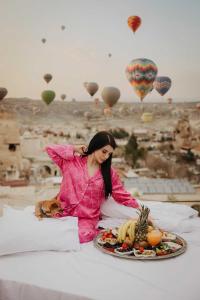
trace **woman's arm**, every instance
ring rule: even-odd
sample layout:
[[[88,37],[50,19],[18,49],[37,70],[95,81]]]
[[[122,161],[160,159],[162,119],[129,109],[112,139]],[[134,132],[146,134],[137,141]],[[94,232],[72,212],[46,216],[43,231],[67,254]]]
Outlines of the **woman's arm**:
[[[72,145],[50,145],[46,147],[45,150],[51,159],[58,165],[61,170],[63,169],[63,165],[64,161],[71,160],[75,159],[74,158],[74,151],[75,153],[74,146]]]
[[[112,167],[111,169],[112,187],[112,196],[116,202],[117,202],[123,205],[135,208],[139,208],[140,206],[136,199],[133,198],[130,193],[126,191],[118,175],[114,169]]]
[[[66,161],[70,161],[74,159],[75,157],[75,155],[73,154],[77,153],[83,155],[87,148],[85,145],[50,145],[46,147],[45,150],[48,154],[51,159],[58,165],[61,170],[63,170],[63,163]]]

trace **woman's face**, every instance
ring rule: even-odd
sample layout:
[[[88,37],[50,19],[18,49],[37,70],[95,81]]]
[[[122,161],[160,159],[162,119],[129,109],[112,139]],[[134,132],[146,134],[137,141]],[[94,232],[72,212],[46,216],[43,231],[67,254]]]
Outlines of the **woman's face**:
[[[105,160],[107,160],[112,153],[113,153],[114,149],[111,147],[113,146],[107,145],[99,149],[94,152],[94,156],[98,164],[102,164]]]

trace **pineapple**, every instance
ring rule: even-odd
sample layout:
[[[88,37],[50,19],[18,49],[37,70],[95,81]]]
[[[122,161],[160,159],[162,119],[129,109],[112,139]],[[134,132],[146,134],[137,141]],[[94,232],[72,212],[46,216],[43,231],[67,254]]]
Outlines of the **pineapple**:
[[[139,216],[136,224],[135,233],[135,242],[138,243],[142,242],[147,240],[148,226],[148,218],[150,211],[150,209],[149,208],[144,206],[145,205],[141,205],[141,209],[139,209],[138,214]]]

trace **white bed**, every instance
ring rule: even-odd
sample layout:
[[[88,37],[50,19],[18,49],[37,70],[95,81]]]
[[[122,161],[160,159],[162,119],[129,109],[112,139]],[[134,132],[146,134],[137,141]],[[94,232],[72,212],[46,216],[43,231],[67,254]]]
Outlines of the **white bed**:
[[[185,253],[177,257],[169,259],[156,261],[132,261],[111,256],[103,253],[94,247],[93,242],[81,245],[81,250],[76,252],[55,252],[51,251],[37,252],[31,252],[9,255],[0,257],[0,300],[66,300],[83,299],[120,300],[124,299],[129,300],[139,299],[158,300],[200,300],[200,263],[199,259],[200,251],[200,219],[196,217],[187,220],[191,230],[187,233],[180,234],[188,243],[188,248]]]

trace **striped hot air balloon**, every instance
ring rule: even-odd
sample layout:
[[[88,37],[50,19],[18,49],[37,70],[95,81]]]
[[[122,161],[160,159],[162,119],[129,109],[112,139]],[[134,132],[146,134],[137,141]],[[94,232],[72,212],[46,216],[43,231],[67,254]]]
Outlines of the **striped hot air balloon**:
[[[170,88],[171,86],[171,79],[169,77],[165,76],[158,76],[160,77],[156,77],[155,82],[154,80],[153,86],[156,90],[161,96],[165,95]]]
[[[152,90],[153,83],[156,77],[158,69],[157,68],[156,64],[151,60],[144,58],[138,58],[140,59],[135,59],[130,62],[126,69],[126,74],[129,81],[136,93],[139,97],[141,101],[142,101],[147,94]]]

